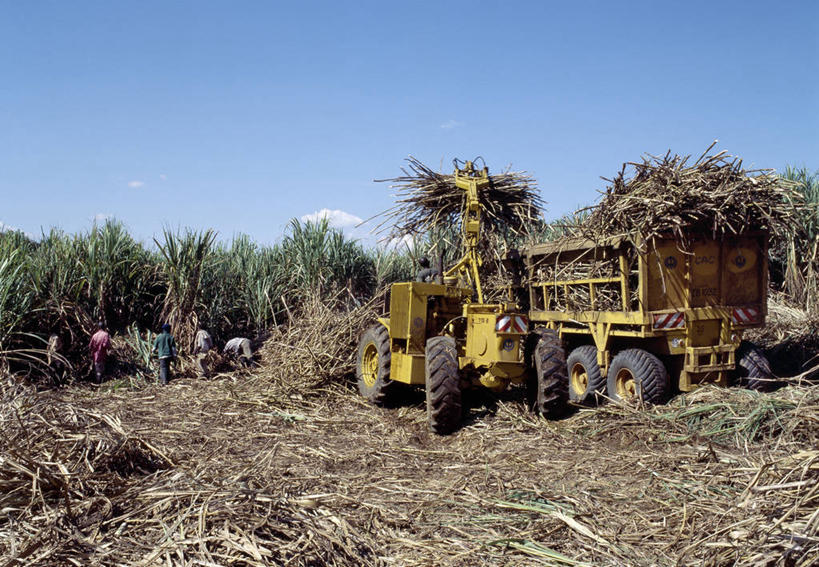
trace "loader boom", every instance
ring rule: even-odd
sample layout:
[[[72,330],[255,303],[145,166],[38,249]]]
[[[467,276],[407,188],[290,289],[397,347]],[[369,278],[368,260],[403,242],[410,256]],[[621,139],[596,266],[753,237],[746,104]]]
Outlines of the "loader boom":
[[[479,190],[491,184],[487,166],[480,170],[475,169],[473,162],[467,161],[462,169],[456,166],[454,176],[456,186],[465,191],[465,207],[462,225],[463,240],[465,249],[464,256],[444,274],[444,283],[454,284],[458,275],[463,275],[472,282],[477,296],[478,303],[484,303],[479,271],[482,262],[478,252],[478,247],[480,236],[482,207],[479,198]]]

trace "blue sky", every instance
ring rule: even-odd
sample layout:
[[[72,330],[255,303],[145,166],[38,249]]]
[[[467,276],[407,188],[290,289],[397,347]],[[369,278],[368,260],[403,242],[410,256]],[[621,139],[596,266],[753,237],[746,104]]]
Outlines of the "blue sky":
[[[289,220],[329,209],[340,226],[381,212],[393,204],[389,187],[371,180],[398,175],[404,158],[410,154],[448,173],[452,158],[484,157],[493,172],[510,166],[535,175],[552,219],[595,200],[606,176],[645,153],[700,153],[716,138],[720,148],[743,157],[747,166],[781,168],[788,164],[819,169],[819,2],[445,2],[91,2],[1,1],[0,9],[0,224],[36,234],[55,225],[71,233],[89,228],[94,218],[117,217],[140,239],[148,240],[165,226],[213,227],[226,239],[241,231],[266,244],[279,239]]]

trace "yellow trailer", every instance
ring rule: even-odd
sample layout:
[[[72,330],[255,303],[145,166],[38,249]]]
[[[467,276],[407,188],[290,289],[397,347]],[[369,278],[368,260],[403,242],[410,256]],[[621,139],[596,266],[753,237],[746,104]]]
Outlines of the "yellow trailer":
[[[603,393],[614,399],[640,399],[658,404],[674,390],[689,391],[705,383],[728,385],[734,375],[747,386],[760,389],[770,383],[771,371],[761,351],[741,341],[745,330],[764,325],[767,312],[767,235],[756,233],[714,239],[692,235],[685,245],[671,238],[658,238],[636,244],[622,237],[597,242],[581,239],[567,239],[530,246],[522,251],[531,325],[539,324],[558,331],[569,353],[567,364],[570,398],[577,403],[594,403]]]

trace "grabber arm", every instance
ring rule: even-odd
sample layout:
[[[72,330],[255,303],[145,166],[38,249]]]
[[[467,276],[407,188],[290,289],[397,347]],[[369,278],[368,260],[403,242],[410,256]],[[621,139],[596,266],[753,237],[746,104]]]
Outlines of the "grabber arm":
[[[483,303],[483,296],[479,273],[479,269],[482,262],[478,254],[478,244],[480,235],[482,207],[478,195],[479,190],[491,183],[487,166],[477,171],[472,161],[467,161],[462,169],[455,166],[454,177],[456,186],[465,191],[465,205],[462,222],[462,234],[464,239],[465,255],[444,274],[444,278],[454,278],[460,275],[464,275],[473,283],[479,303]]]

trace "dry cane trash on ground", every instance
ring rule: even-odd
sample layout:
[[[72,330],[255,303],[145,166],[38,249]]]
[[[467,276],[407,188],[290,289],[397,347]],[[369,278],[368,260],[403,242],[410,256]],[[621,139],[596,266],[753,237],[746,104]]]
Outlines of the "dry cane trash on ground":
[[[813,565],[819,558],[819,386],[798,382],[771,394],[709,388],[676,398],[670,405],[639,409],[609,405],[552,423],[529,414],[518,390],[498,400],[475,398],[462,430],[443,438],[428,432],[423,394],[408,394],[406,403],[385,409],[366,404],[346,377],[352,372],[351,351],[359,331],[371,322],[371,305],[349,314],[318,309],[264,346],[262,368],[217,376],[209,380],[179,379],[164,388],[151,385],[135,390],[84,386],[38,392],[11,379],[4,382],[0,418],[4,441],[0,455],[0,566],[23,565],[613,565]]]

